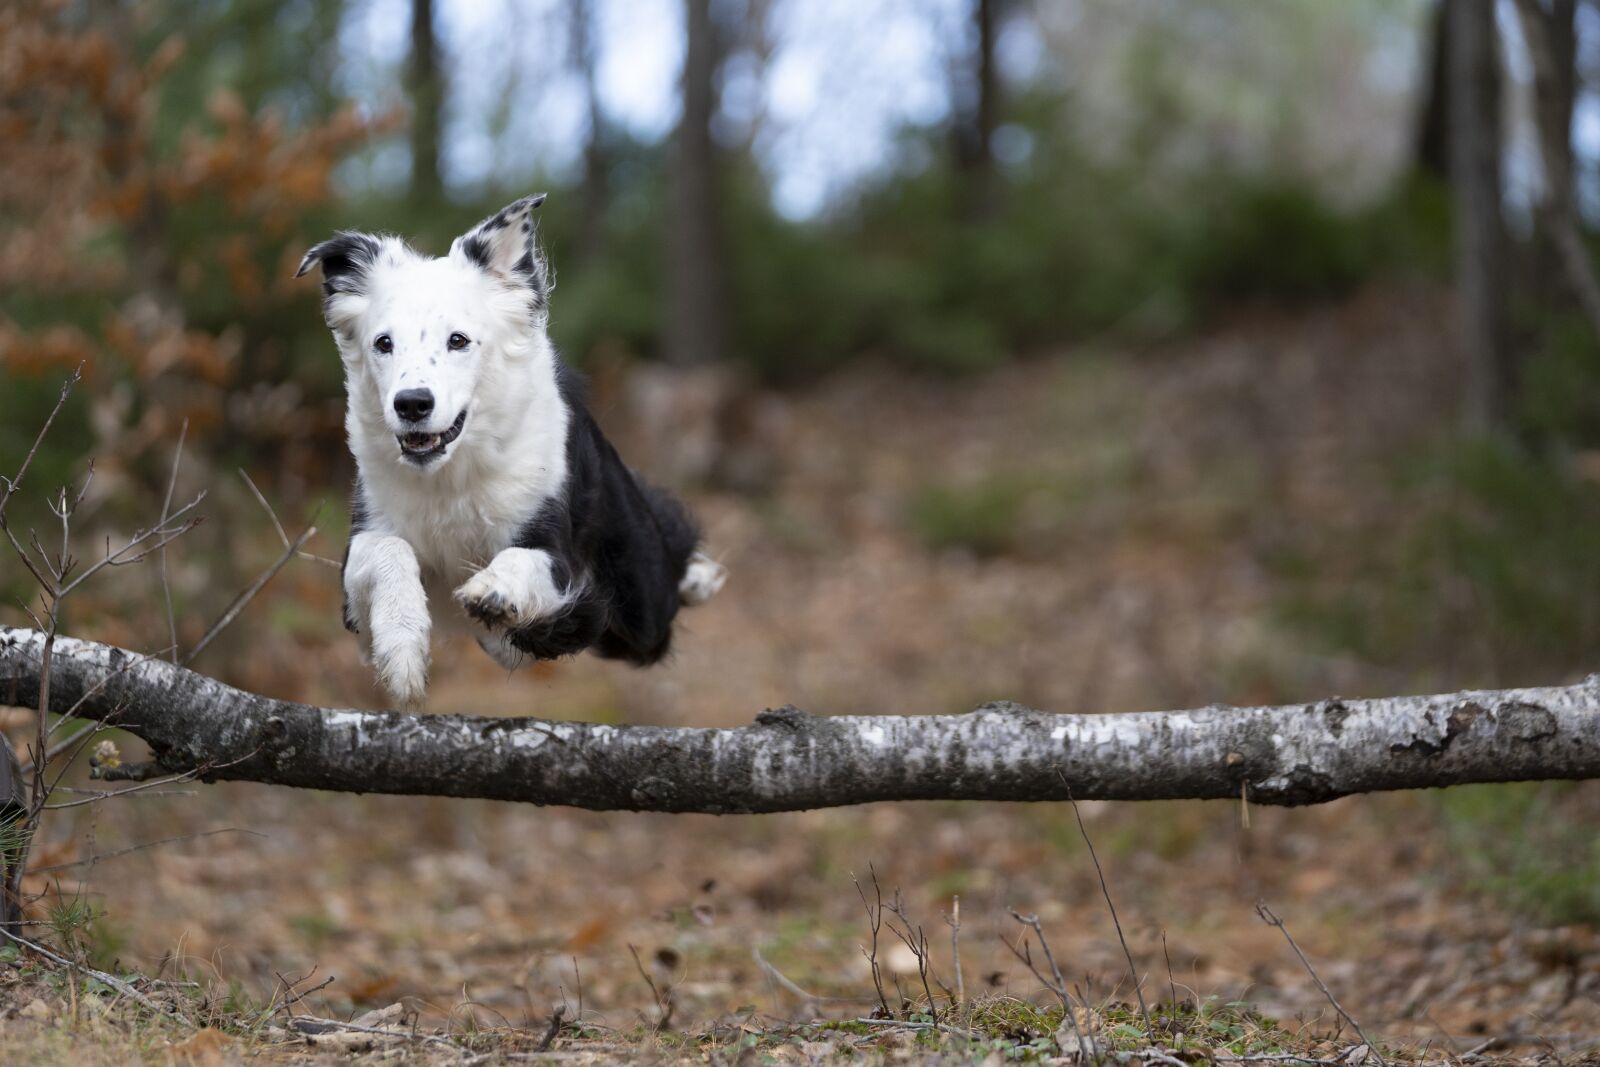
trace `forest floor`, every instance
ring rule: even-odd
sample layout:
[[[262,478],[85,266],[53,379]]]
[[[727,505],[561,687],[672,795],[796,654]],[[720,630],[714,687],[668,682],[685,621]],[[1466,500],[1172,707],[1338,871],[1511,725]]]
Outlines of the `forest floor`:
[[[605,814],[444,799],[355,796],[220,783],[63,811],[35,847],[37,910],[89,958],[189,986],[145,986],[206,1030],[144,1019],[79,975],[0,950],[0,1040],[7,1063],[456,1062],[999,1062],[1061,1057],[1061,1009],[1013,950],[1023,932],[1008,909],[1037,914],[1068,981],[1091,1009],[1076,1020],[1101,1046],[1135,1047],[1143,1024],[1113,920],[1070,806],[919,803],[753,817]],[[1378,473],[1385,454],[1439,424],[1454,395],[1439,294],[1389,291],[1300,315],[1245,315],[1194,341],[1142,350],[1078,348],[959,381],[919,378],[880,366],[748,402],[711,451],[734,460],[718,477],[762,490],[706,489],[688,494],[732,580],[716,600],[683,616],[672,660],[646,672],[583,658],[506,677],[460,633],[437,645],[431,710],[723,726],[789,702],[814,713],[941,713],[1004,697],[1055,711],[1125,711],[1454,687],[1479,680],[1470,661],[1410,674],[1321,649],[1283,619],[1282,547],[1338,520],[1395,506]],[[1247,1052],[1374,1063],[1257,904],[1281,917],[1329,991],[1394,1060],[1600,1063],[1600,939],[1590,924],[1549,925],[1480,887],[1436,793],[1357,797],[1298,811],[1219,802],[1080,805],[1168,1057],[1138,1062],[1220,1062]],[[379,705],[338,618],[335,572],[309,563],[291,567],[198,666],[261,692],[325,703]],[[899,1026],[854,1021],[882,1013],[866,952],[872,936],[857,885],[874,877],[927,937],[943,1031],[922,1014]],[[627,455],[658,456],[697,433],[693,402],[663,416],[647,388],[605,388],[596,405]],[[884,929],[877,956],[891,1012],[928,1010],[914,956]],[[77,633],[147,648],[156,610],[88,619]],[[403,1015],[402,1037],[351,1031],[309,1038],[286,1029],[293,1014],[346,1020],[395,1005],[364,1023],[383,1030]],[[959,897],[961,1005],[950,925]],[[169,844],[113,855],[145,841],[204,834]],[[319,536],[312,548],[337,557],[338,538]],[[539,1052],[558,1006],[563,1026]],[[241,557],[276,551],[269,535]]]

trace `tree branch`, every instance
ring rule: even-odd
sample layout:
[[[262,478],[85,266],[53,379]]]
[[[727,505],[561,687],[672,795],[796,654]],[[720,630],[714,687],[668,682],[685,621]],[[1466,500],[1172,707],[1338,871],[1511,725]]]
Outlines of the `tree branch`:
[[[251,694],[159,659],[65,636],[56,638],[51,659],[55,703],[86,719],[116,714],[118,726],[142,736],[168,773],[343,791],[476,797],[607,810],[728,813],[784,811],[892,800],[941,799],[1011,800],[1237,798],[1243,790],[1254,804],[1300,806],[1358,793],[1482,782],[1600,777],[1600,674],[1573,686],[1261,707],[1102,715],[1056,715],[1001,702],[962,715],[813,717],[794,708],[763,711],[753,724],[737,729],[675,728],[328,709]],[[0,702],[37,708],[44,633],[0,626]]]

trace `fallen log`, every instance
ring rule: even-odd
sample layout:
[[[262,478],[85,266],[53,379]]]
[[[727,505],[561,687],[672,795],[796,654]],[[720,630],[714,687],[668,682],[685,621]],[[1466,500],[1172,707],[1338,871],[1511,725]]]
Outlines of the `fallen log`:
[[[730,729],[642,726],[323,708],[249,693],[192,670],[95,642],[58,636],[51,655],[50,708],[124,728],[146,741],[164,772],[192,772],[201,780],[236,780],[350,792],[472,797],[603,810],[722,813],[775,812],[886,801],[953,799],[1009,801],[1245,798],[1253,804],[1303,806],[1357,793],[1519,780],[1600,778],[1600,674],[1578,685],[1255,707],[1091,715],[1046,713],[1003,701],[955,715],[816,717],[791,707],[762,711],[751,725]],[[37,709],[44,634],[0,626],[0,702]]]

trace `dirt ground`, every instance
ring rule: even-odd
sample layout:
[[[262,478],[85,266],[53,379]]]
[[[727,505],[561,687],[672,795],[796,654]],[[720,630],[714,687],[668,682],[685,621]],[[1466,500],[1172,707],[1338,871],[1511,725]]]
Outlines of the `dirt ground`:
[[[688,494],[732,580],[717,600],[684,616],[671,662],[644,672],[585,658],[506,677],[461,633],[437,647],[431,710],[701,725],[743,724],[765,707],[793,703],[814,713],[943,713],[1002,697],[1057,711],[1122,711],[1452,687],[1472,680],[1468,663],[1407,677],[1315,651],[1277,612],[1273,550],[1329,517],[1373,507],[1372,465],[1452,402],[1439,294],[1389,291],[1300,317],[1245,317],[1179,349],[1078,348],[969,380],[926,380],[883,368],[854,371],[800,392],[752,397],[715,449],[743,465]],[[75,809],[48,823],[35,865],[81,864],[34,881],[105,911],[93,929],[98,957],[265,1003],[286,979],[332,980],[299,1008],[341,1018],[403,1000],[428,1028],[544,1030],[556,1005],[575,1023],[551,1048],[622,1060],[662,1057],[661,1033],[725,1032],[867,1015],[876,1003],[856,882],[875,875],[928,933],[934,969],[947,985],[956,971],[947,916],[960,897],[960,962],[966,993],[1049,1000],[1009,947],[1021,932],[1007,909],[1037,913],[1068,976],[1095,1003],[1132,1002],[1127,966],[1071,808],[1057,805],[904,804],[748,818],[602,814],[476,802],[303,793],[248,785],[210,785]],[[1264,900],[1282,917],[1328,987],[1373,1038],[1443,1057],[1485,1045],[1508,1054],[1580,1057],[1600,1033],[1600,943],[1590,927],[1541,928],[1464,884],[1430,795],[1355,797],[1312,810],[1244,810],[1232,802],[1082,806],[1148,997],[1248,1003],[1290,1027],[1339,1028],[1333,1008],[1255,905]],[[378,706],[377,696],[337,620],[335,572],[297,563],[199,665],[262,692],[332,704]],[[47,1059],[72,1046],[67,993],[0,977],[0,1040]],[[1000,489],[1014,509],[1002,552],[940,546],[939,491]],[[626,387],[598,391],[600,414],[629,456],[660,457],[698,431],[665,417],[634,419],[649,395]],[[886,941],[879,955],[891,991],[921,992],[914,957]],[[125,617],[79,631],[137,646],[136,620]],[[113,857],[131,844],[202,832],[210,835]],[[126,1058],[174,1057],[159,1041]]]

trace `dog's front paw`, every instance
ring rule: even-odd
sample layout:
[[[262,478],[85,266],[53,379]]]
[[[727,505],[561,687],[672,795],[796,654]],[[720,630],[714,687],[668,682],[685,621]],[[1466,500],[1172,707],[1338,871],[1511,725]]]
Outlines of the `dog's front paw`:
[[[544,550],[512,548],[501,551],[494,559],[455,590],[453,596],[468,615],[489,628],[499,630],[515,629],[558,614],[570,606],[571,596],[556,587],[550,557]]]
[[[379,684],[392,703],[400,709],[412,709],[422,706],[426,698],[430,655],[427,638],[424,634],[420,640],[410,639],[387,641],[373,641],[372,658]]]
[[[503,588],[496,582],[494,574],[488,568],[478,573],[454,591],[454,598],[468,615],[485,626],[496,629],[513,628],[524,622],[523,614],[511,591]]]

